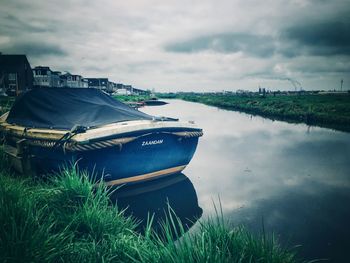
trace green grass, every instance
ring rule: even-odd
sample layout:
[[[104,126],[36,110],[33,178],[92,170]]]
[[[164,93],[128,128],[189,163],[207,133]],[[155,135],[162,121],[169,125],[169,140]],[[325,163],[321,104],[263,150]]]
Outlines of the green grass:
[[[79,171],[74,167],[66,169],[59,174],[46,180],[16,175],[12,173],[7,164],[8,163],[1,148],[0,153],[0,262],[7,262],[272,262],[300,262],[293,251],[280,246],[274,237],[260,236],[254,236],[242,227],[231,228],[220,213],[215,217],[200,221],[197,231],[188,233],[170,207],[168,216],[164,221],[160,233],[152,230],[152,216],[143,234],[136,232],[137,223],[133,218],[125,216],[123,212],[113,205],[114,201],[110,200],[110,191],[101,184],[96,187],[91,181],[86,173]]]
[[[0,115],[1,115],[6,112],[9,111],[13,104],[15,99],[14,97],[8,97],[0,96]]]
[[[159,248],[161,262],[180,262],[184,263],[189,262],[244,262],[298,262],[295,253],[280,246],[278,242],[273,236],[268,238],[264,235],[258,237],[251,234],[243,227],[229,228],[229,222],[225,221],[222,212],[217,212],[215,216],[199,222],[199,228],[195,233],[185,234],[185,230],[181,226],[178,230],[177,225],[182,226],[170,208],[169,216],[163,223],[163,231],[161,235],[156,235],[156,243]],[[180,238],[178,242],[173,242],[174,238]]]
[[[176,98],[188,101],[197,102],[225,109],[240,111],[275,119],[299,123],[299,122],[346,131],[350,131],[350,94],[337,95],[335,94],[321,95],[280,95],[274,96],[270,95],[265,97],[256,95],[248,96],[226,95],[191,94],[158,94],[159,97],[168,98]]]
[[[93,191],[92,185],[84,174],[79,175],[72,169],[64,172],[58,177],[47,182],[34,183],[31,179],[21,179],[1,174],[0,179],[0,257],[3,262],[107,262],[115,261],[120,262],[130,262],[130,256],[139,260],[136,248],[143,250],[151,249],[152,244],[143,239],[134,231],[135,223],[131,218],[124,217],[122,213],[111,206],[107,190],[101,186]]]

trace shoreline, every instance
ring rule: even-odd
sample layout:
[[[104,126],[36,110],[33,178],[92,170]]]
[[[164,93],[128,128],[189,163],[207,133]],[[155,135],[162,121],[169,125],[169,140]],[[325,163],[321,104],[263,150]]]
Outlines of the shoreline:
[[[248,96],[240,95],[226,95],[190,93],[183,93],[179,94],[169,93],[160,93],[156,96],[161,99],[180,99],[186,101],[200,103],[226,110],[241,112],[274,120],[282,121],[290,123],[303,123],[310,126],[316,126],[344,132],[350,132],[350,94],[337,95],[333,94],[321,95],[317,94],[309,95],[291,95],[287,96],[279,95],[275,96],[269,95],[265,96],[253,95]],[[120,95],[112,97],[125,103],[135,103],[149,98],[149,96],[139,95]],[[7,96],[0,99],[0,114],[4,113],[10,109],[15,99]]]
[[[216,95],[192,94],[171,95],[169,94],[159,94],[159,98],[170,99],[181,99],[185,101],[195,102],[228,110],[241,112],[274,120],[284,121],[291,123],[303,123],[310,126],[316,126],[346,132],[350,132],[350,95],[305,95],[283,96],[269,96],[265,97],[259,96]]]
[[[124,210],[117,207],[115,199],[111,199],[112,191],[100,183],[97,188],[85,172],[80,172],[75,167],[67,168],[54,177],[48,177],[44,180],[26,175],[19,176],[12,173],[1,146],[0,147],[0,200],[3,205],[0,208],[0,219],[2,223],[0,227],[0,257],[6,261],[57,262],[160,262],[164,263],[187,262],[234,262],[291,263],[302,262],[295,248],[282,246],[273,234],[254,235],[242,226],[231,228],[229,223],[223,217],[222,213],[200,221],[197,233],[187,233],[187,226],[176,215],[170,206],[166,212],[164,222],[153,222],[152,215],[142,233],[137,230],[138,224],[137,219],[126,215]],[[160,227],[159,233],[154,228],[158,223]],[[181,242],[175,241],[181,238]]]

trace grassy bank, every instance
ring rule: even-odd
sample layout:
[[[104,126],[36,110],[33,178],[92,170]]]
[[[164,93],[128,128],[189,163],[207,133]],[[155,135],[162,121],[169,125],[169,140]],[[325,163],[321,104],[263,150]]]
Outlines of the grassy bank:
[[[164,224],[162,233],[154,233],[150,223],[143,235],[136,232],[136,222],[112,205],[108,191],[103,185],[95,189],[85,174],[77,172],[76,169],[70,169],[49,180],[34,179],[12,175],[6,166],[6,161],[1,153],[0,192],[0,262],[7,262],[298,262],[293,252],[280,246],[274,238],[253,236],[243,228],[229,228],[227,223],[220,216],[200,222],[199,230],[194,233],[187,233],[180,240],[173,242],[176,237],[182,236],[185,230],[175,226],[180,223],[171,212]]]
[[[317,95],[280,95],[274,96],[270,95],[265,97],[256,95],[249,96],[227,95],[186,94],[158,94],[159,97],[166,98],[176,98],[188,101],[197,102],[230,110],[240,111],[269,118],[292,122],[303,123],[336,129],[349,132],[350,130],[350,95],[337,95],[333,94]]]

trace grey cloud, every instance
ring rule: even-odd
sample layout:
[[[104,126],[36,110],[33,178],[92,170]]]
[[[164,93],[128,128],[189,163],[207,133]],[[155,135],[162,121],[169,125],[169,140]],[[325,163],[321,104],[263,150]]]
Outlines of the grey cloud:
[[[149,60],[147,61],[141,61],[129,63],[126,63],[125,66],[127,69],[133,72],[141,72],[146,71],[149,69],[157,69],[160,67],[164,66],[165,63],[159,60]]]
[[[1,52],[5,53],[22,54],[26,54],[30,56],[40,57],[49,55],[60,56],[66,56],[68,53],[64,50],[58,45],[57,44],[41,42],[33,41],[17,41],[14,43],[9,43],[8,45],[0,47],[1,48]]]
[[[165,46],[165,51],[184,53],[192,53],[204,51],[208,50],[220,53],[230,53],[243,52],[249,54],[253,56],[266,58],[273,56],[275,50],[275,46],[272,37],[268,36],[256,35],[244,33],[225,33],[219,34],[212,35],[193,38],[193,39],[186,41],[174,43]]]
[[[102,65],[95,66],[97,65],[92,65],[84,66],[83,64],[82,69],[85,72],[96,72],[100,73],[107,72],[105,71],[109,68],[108,67],[100,66]]]
[[[67,0],[57,2],[11,0],[2,2],[0,10],[0,53],[26,53],[32,65],[47,65],[59,70],[65,70],[91,76],[107,75],[111,79],[159,88],[172,86],[181,89],[209,90],[216,89],[255,88],[258,82],[273,78],[277,75],[295,77],[303,83],[310,79],[316,84],[317,74],[321,75],[326,79],[344,78],[346,83],[350,83],[347,78],[350,67],[349,61],[349,31],[350,25],[348,17],[349,9],[344,0],[315,0],[291,1],[281,4],[280,0],[270,1],[268,5],[255,1],[232,1],[226,0],[219,3],[205,0],[195,5],[195,8],[186,8],[186,1],[172,1],[165,3],[159,0],[149,1],[105,1],[103,5],[95,1],[80,0],[73,3]],[[317,85],[328,88],[329,84],[320,80]],[[275,70],[274,65],[282,64],[281,70]],[[225,56],[239,52],[240,56]]]
[[[47,40],[50,38],[57,32],[58,25],[53,22],[55,21],[48,20],[41,16],[33,17],[29,19],[24,16],[17,16],[0,12],[0,22],[2,26],[0,28],[0,36],[7,40],[0,44],[0,51],[4,53],[26,54],[30,57],[40,58],[40,57],[49,55],[60,56],[64,56],[68,53],[57,44],[51,40]]]
[[[52,32],[57,30],[57,26],[55,23],[45,20],[43,20],[39,18],[32,19],[29,21],[23,20],[23,19],[10,14],[2,15],[0,13],[0,20],[2,25],[0,28],[0,34],[9,35],[13,35],[27,33],[39,33]]]
[[[281,51],[282,54],[288,57],[294,57],[298,55],[314,55],[319,56],[342,55],[350,55],[350,20],[339,21],[335,20],[333,21],[329,20],[329,21],[303,22],[305,23],[295,25],[288,28],[281,34],[281,40],[287,43]]]
[[[324,74],[338,73],[345,74],[349,74],[350,72],[350,63],[326,63],[315,64],[309,63],[299,64],[293,65],[289,68],[295,72],[302,72],[305,74],[317,74],[315,75]]]

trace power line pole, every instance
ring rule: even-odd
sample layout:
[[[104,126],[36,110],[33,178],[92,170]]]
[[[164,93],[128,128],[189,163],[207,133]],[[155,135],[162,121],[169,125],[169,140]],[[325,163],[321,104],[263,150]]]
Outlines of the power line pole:
[[[344,82],[342,78],[341,80],[341,90],[342,92],[343,82]]]

